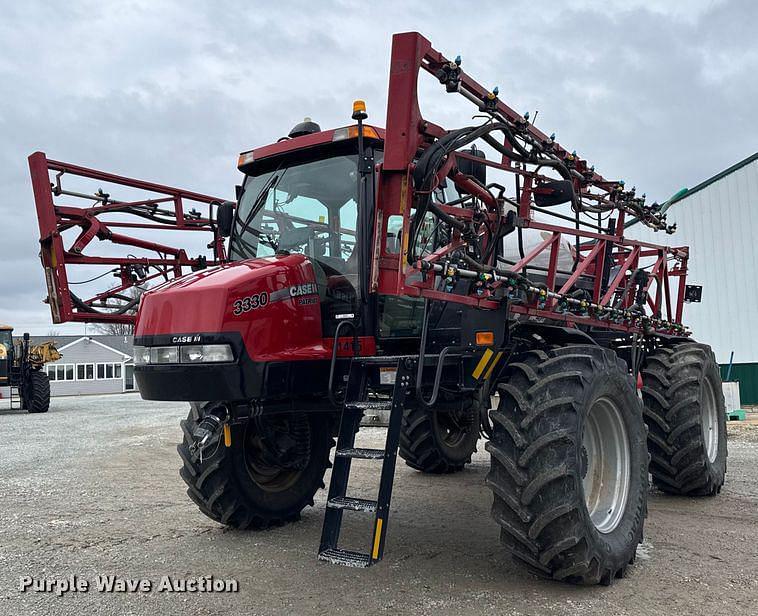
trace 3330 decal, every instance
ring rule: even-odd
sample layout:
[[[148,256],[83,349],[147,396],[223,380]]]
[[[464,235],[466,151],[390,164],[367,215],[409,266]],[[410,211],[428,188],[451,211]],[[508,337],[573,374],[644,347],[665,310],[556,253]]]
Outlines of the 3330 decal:
[[[270,293],[265,291],[238,299],[232,302],[232,311],[235,316],[258,309],[262,308],[271,303],[283,300],[290,299],[296,301],[300,305],[310,305],[318,303],[318,289],[316,283],[306,283],[276,290]]]
[[[264,291],[263,292],[235,300],[232,305],[233,313],[235,316],[266,306],[269,302],[269,293]]]

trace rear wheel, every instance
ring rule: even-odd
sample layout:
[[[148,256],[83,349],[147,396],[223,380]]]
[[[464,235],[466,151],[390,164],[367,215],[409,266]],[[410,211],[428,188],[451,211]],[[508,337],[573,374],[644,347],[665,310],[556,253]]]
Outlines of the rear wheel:
[[[547,351],[530,351],[512,359],[499,381],[500,405],[491,415],[494,436],[486,446],[491,455],[491,469],[486,481],[494,493],[492,515],[501,527],[501,540],[515,559],[540,575],[577,584],[608,584],[616,577],[622,577],[635,556],[637,545],[642,539],[647,493],[647,455],[641,405],[626,366],[611,350],[589,345],[571,345]]]
[[[687,341],[658,349],[648,356],[642,371],[643,383],[642,394],[645,407],[645,419],[649,429],[648,445],[651,457],[650,471],[656,486],[667,493],[694,496],[716,495],[724,484],[727,464],[726,415],[719,368],[710,346]]]
[[[29,374],[29,379],[25,386],[25,392],[23,398],[22,408],[26,408],[29,413],[44,413],[49,410],[50,400],[50,385],[48,375],[38,370],[32,370]]]
[[[323,476],[329,464],[329,452],[334,443],[331,433],[331,423],[326,415],[315,413],[294,413],[251,419],[244,424],[236,424],[231,427],[231,447],[226,447],[220,434],[213,437],[205,449],[202,459],[189,449],[194,440],[192,434],[203,415],[203,407],[193,402],[188,419],[180,423],[185,437],[177,449],[184,463],[179,474],[188,486],[187,493],[205,515],[220,523],[240,529],[261,529],[297,520],[305,506],[313,506],[313,496],[318,489],[324,487]]]
[[[458,402],[457,407],[452,409],[428,409],[416,405],[406,407],[402,421],[400,439],[400,455],[410,467],[423,472],[435,474],[453,473],[462,470],[475,451],[479,435],[479,396],[474,398],[468,397]]]

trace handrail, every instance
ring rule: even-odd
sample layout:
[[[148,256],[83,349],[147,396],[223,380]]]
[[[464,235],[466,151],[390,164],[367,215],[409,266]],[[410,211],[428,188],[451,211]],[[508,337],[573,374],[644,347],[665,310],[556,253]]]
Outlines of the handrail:
[[[335,330],[330,367],[328,386],[328,397],[333,406],[338,406],[345,401],[338,400],[333,390],[333,383],[337,358],[337,353],[339,345],[339,335],[344,326],[351,326],[353,329],[353,358],[359,355],[359,345],[357,333],[357,327],[353,321],[346,320],[339,323]]]

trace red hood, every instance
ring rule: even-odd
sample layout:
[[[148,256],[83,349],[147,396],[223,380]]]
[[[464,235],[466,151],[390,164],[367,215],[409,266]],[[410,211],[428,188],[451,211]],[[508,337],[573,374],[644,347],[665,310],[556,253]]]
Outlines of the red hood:
[[[258,360],[276,359],[286,352],[292,359],[300,353],[307,354],[323,350],[320,305],[318,301],[303,302],[304,295],[316,297],[313,267],[305,256],[297,254],[245,260],[192,273],[171,281],[145,293],[141,300],[135,327],[135,336],[176,335],[208,333],[239,332],[251,357]]]

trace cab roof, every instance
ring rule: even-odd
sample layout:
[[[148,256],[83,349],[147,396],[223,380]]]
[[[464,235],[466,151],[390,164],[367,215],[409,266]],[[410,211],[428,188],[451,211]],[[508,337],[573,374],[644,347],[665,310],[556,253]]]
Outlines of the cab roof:
[[[357,138],[357,124],[308,134],[292,138],[284,137],[275,143],[248,150],[241,153],[238,160],[238,169],[243,172],[247,172],[251,164],[262,159],[270,158],[294,151],[301,151],[337,142],[347,142]],[[375,142],[385,140],[385,129],[370,125],[364,124],[364,139]]]

